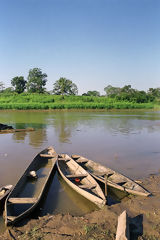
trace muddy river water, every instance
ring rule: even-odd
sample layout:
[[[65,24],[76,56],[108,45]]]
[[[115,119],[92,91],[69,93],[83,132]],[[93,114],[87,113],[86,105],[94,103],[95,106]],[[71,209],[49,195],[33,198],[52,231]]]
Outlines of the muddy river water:
[[[160,172],[160,112],[156,111],[116,111],[112,112],[96,111],[0,111],[0,123],[11,125],[15,128],[21,128],[32,127],[36,130],[32,132],[21,132],[5,134],[0,134],[0,187],[7,184],[15,184],[36,154],[45,148],[52,145],[55,149],[57,153],[78,154],[94,160],[122,173],[131,178],[136,179],[146,177],[150,174]],[[92,207],[87,205],[86,202],[74,193],[68,187],[56,173],[51,180],[42,204],[37,214],[42,215],[49,213],[70,213],[75,215],[79,215],[91,210]],[[0,232],[3,228],[3,223],[2,216],[0,216]]]

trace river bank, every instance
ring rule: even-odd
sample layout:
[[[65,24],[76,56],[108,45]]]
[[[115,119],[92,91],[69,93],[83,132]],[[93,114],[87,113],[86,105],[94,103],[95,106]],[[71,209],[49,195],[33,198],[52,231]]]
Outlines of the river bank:
[[[112,109],[159,109],[159,102],[144,101],[128,100],[119,100],[115,98],[111,98],[104,96],[99,97],[89,96],[63,96],[59,95],[39,94],[30,94],[25,93],[21,94],[2,94],[0,97],[0,109],[15,109],[20,110],[39,109],[43,110],[44,109],[107,109],[105,110]]]
[[[131,240],[135,239],[142,240],[156,240],[160,239],[160,226],[159,222],[160,216],[160,174],[156,175],[150,175],[150,177],[141,180],[143,186],[151,192],[152,192],[152,196],[148,197],[144,197],[128,195],[119,203],[114,204],[110,206],[105,206],[102,210],[98,210],[84,215],[79,217],[72,216],[69,214],[65,214],[47,215],[38,219],[26,220],[19,225],[12,228],[8,228],[5,233],[0,236],[0,240],[17,239],[34,239],[32,240],[40,239],[51,240],[49,239],[62,240],[71,240],[69,239],[78,240],[76,239],[85,240],[89,239],[92,240],[102,240],[106,239],[110,240],[115,239],[118,215],[119,215],[124,211],[122,210],[127,210],[128,215],[130,220]]]

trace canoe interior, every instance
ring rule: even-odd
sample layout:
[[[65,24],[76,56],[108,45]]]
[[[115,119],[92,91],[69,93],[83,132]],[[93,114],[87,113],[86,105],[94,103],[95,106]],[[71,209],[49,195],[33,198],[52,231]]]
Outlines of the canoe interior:
[[[108,185],[116,188],[120,190],[126,191],[126,192],[134,194],[147,196],[150,195],[150,192],[149,192],[141,186],[132,180],[125,176],[115,171],[100,164],[81,156],[77,155],[72,155],[72,158],[76,161],[80,163],[84,168],[98,180],[104,183],[105,181],[105,174],[107,177]]]
[[[45,187],[46,181],[48,178],[48,176],[53,167],[53,162],[53,158],[41,157],[40,158],[40,154],[38,154],[34,159],[33,161],[27,169],[24,174],[20,179],[11,193],[7,199],[7,216],[18,216],[32,207],[35,203],[28,203],[22,204],[24,203],[18,203],[14,204],[9,202],[9,198],[35,198],[38,200],[44,187]],[[37,175],[36,179],[28,177],[28,175],[30,171],[35,171]],[[48,150],[45,150],[40,153],[47,153],[48,155]]]
[[[102,199],[104,199],[105,198],[103,193],[98,184],[90,175],[91,174],[87,174],[86,170],[83,168],[69,157],[68,155],[63,155],[62,159],[60,156],[58,159],[58,164],[60,169],[65,177],[67,178],[74,184],[80,188],[85,189],[85,191],[92,194],[92,195],[100,197]],[[66,158],[71,159],[68,161],[66,161]],[[75,175],[78,177],[71,177]]]
[[[68,209],[70,209],[70,210],[66,210],[65,214],[71,211],[72,212],[74,216],[83,216],[83,215],[93,211],[100,209],[96,205],[87,199],[76,191],[64,180],[60,174],[58,174],[58,179],[62,187],[65,191],[65,193],[71,201],[73,203],[72,206],[68,206]],[[66,205],[65,197],[61,199],[62,203],[62,204]],[[70,202],[69,203],[70,205]]]

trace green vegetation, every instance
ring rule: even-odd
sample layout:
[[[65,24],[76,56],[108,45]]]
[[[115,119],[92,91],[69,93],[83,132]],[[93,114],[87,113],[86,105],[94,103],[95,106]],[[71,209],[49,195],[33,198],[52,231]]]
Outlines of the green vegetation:
[[[30,70],[29,71],[28,78],[28,82],[26,82],[27,86],[27,91],[31,93],[43,93],[45,90],[44,86],[46,85],[47,79],[46,80],[47,75],[46,73],[42,73],[41,69],[39,68],[34,68]]]
[[[119,101],[123,101],[126,100],[130,102],[144,103],[148,102],[152,102],[156,100],[156,98],[160,98],[160,88],[154,88],[156,89],[150,88],[146,93],[145,91],[141,91],[131,88],[131,85],[126,85],[123,87],[122,88],[118,87],[114,87],[110,85],[108,85],[108,86],[104,88],[105,93],[106,91],[106,96],[111,97],[109,98],[114,98]]]
[[[100,93],[98,91],[94,90],[95,91],[88,91],[88,92],[81,95],[85,96],[98,96],[96,97],[100,96]]]
[[[78,93],[78,89],[76,85],[76,83],[75,85],[72,81],[65,78],[63,78],[61,77],[60,79],[56,81],[53,85],[53,93],[57,95],[77,95]]]
[[[20,93],[24,92],[24,91],[26,87],[25,84],[26,86],[26,81],[25,81],[23,76],[17,77],[19,76],[15,77],[11,80],[11,83],[14,88],[15,86],[15,92]]]
[[[86,93],[83,93],[82,96],[77,96],[78,92],[78,89],[75,83],[68,79],[62,77],[53,84],[53,90],[48,93],[45,87],[47,80],[47,74],[42,72],[40,68],[34,68],[29,70],[29,73],[26,81],[23,76],[16,77],[12,78],[11,83],[13,87],[9,87],[5,89],[4,83],[0,81],[0,109],[67,109],[147,109],[160,108],[160,88],[150,88],[147,92],[134,89],[130,85],[126,85],[122,88],[118,87],[114,87],[110,85],[104,88],[106,95],[104,96],[100,96],[100,92],[96,90],[92,91],[91,90]]]
[[[67,96],[43,94],[32,93],[25,93],[19,94],[13,93],[6,94],[8,93],[1,93],[0,96],[0,109],[21,109],[25,110],[30,109],[152,109],[156,106],[154,102],[144,103],[140,103],[125,101],[118,101],[114,98],[104,97],[100,97],[78,96]],[[159,104],[156,105],[159,106]]]

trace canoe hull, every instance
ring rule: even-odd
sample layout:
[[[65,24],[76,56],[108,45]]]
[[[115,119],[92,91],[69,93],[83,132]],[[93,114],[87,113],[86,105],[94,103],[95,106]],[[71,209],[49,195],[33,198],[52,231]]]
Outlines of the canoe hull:
[[[5,201],[9,193],[12,191],[13,187],[12,185],[5,185],[7,186],[2,186],[4,187],[0,188],[0,192],[2,189],[7,189],[3,196],[0,196],[0,211],[3,210]],[[9,188],[6,187],[10,186],[9,187]]]
[[[77,163],[77,168],[79,169],[82,174],[87,174],[88,181],[91,183],[96,185],[97,190],[94,191],[97,193],[99,192],[99,194],[92,194],[92,193],[85,190],[81,188],[68,178],[65,175],[61,169],[60,164],[59,164],[61,160],[57,160],[57,167],[59,172],[61,176],[64,180],[71,188],[82,196],[90,201],[100,208],[101,208],[106,204],[106,200],[104,195],[100,187],[96,181],[92,178],[90,174],[86,173],[86,171],[78,164]],[[71,159],[70,157],[70,161],[74,161]],[[68,155],[65,156],[69,157]],[[76,171],[75,174],[77,174]],[[86,180],[87,182],[87,179]]]
[[[71,157],[76,161],[82,162],[81,163],[82,166],[97,180],[105,184],[105,175],[108,176],[107,179],[107,185],[119,190],[122,191],[126,192],[130,194],[142,196],[148,196],[152,194],[140,185],[124,175],[116,172],[115,171],[100,164],[86,158],[78,155],[72,155]]]
[[[28,167],[11,192],[8,196],[5,203],[5,223],[7,226],[10,225],[14,225],[14,224],[30,214],[36,208],[40,201],[42,197],[50,177],[54,168],[56,160],[57,160],[57,155],[52,147],[49,147],[38,154],[31,163]],[[21,196],[21,193],[25,187],[26,186],[28,186],[28,180],[32,185],[35,184],[39,184],[39,182],[43,177],[40,173],[37,179],[32,181],[28,178],[30,170],[36,170],[38,169],[38,165],[44,163],[48,163],[49,161],[49,164],[46,175],[41,183],[42,183],[41,187],[36,198],[33,198],[33,196],[25,196]],[[17,205],[20,206],[21,205],[18,204],[24,204],[22,206],[26,204],[26,209],[17,215],[16,211],[14,208],[16,209]],[[47,153],[47,155],[51,155],[53,157],[44,157],[46,158],[39,156],[42,154],[43,156],[43,153]],[[30,201],[27,203],[26,199],[36,199],[36,201]],[[17,202],[15,202],[16,198],[19,203],[17,204]]]

